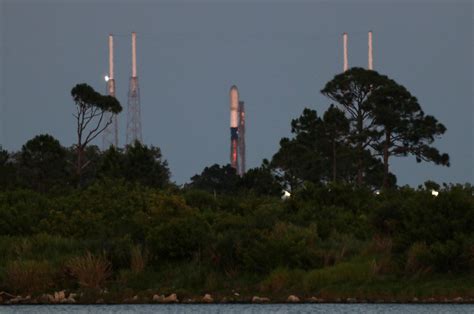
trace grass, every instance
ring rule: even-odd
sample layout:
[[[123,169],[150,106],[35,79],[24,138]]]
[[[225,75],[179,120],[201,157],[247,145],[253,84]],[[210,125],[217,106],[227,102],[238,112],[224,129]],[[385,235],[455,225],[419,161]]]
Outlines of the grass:
[[[5,270],[5,284],[9,291],[17,293],[30,293],[38,291],[46,290],[52,287],[54,283],[54,271],[49,262],[45,261],[25,260],[15,260],[7,263]]]
[[[374,241],[369,251],[362,244],[343,241],[328,244],[326,250],[333,248],[340,258],[329,264],[320,268],[307,270],[284,268],[275,268],[266,274],[237,271],[231,278],[211,265],[203,264],[196,260],[181,262],[161,262],[157,259],[149,258],[144,247],[132,246],[130,250],[124,251],[129,257],[129,262],[113,269],[108,255],[86,252],[86,248],[100,248],[99,244],[45,235],[37,235],[27,239],[12,237],[0,237],[0,290],[21,294],[29,293],[38,294],[66,289],[84,291],[90,300],[106,297],[84,288],[106,288],[111,292],[106,300],[120,302],[135,295],[143,296],[143,300],[150,299],[154,293],[165,294],[177,293],[180,298],[199,298],[206,293],[211,293],[217,300],[224,297],[240,301],[248,300],[254,295],[266,296],[275,301],[284,301],[291,293],[303,298],[313,296],[334,300],[338,298],[354,298],[372,300],[411,300],[415,297],[419,298],[452,299],[456,297],[474,298],[474,276],[467,274],[448,274],[439,275],[431,273],[420,276],[418,270],[423,269],[423,250],[417,246],[413,247],[408,265],[411,272],[405,271],[406,264],[399,268],[393,267],[389,252],[390,242],[385,240]],[[241,295],[234,298],[236,292]]]
[[[78,256],[71,259],[66,264],[73,276],[77,278],[78,282],[81,287],[97,289],[104,286],[106,280],[112,275],[111,264],[107,259],[104,254],[98,255],[94,255],[88,251],[82,256]]]
[[[358,257],[350,261],[339,263],[333,266],[327,267],[320,269],[309,271],[305,277],[303,283],[304,289],[308,294],[327,286],[343,284],[349,282],[359,284],[370,281],[374,277],[372,273],[370,259]]]
[[[136,274],[141,273],[145,268],[147,264],[148,260],[148,252],[146,249],[142,249],[141,245],[136,245],[131,248],[130,259],[130,267],[132,272]]]

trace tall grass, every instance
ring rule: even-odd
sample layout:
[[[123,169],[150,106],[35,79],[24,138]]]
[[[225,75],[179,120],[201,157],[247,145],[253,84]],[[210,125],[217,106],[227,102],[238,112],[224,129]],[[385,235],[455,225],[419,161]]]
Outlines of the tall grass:
[[[54,282],[54,271],[51,265],[47,261],[21,260],[15,260],[10,262],[6,265],[5,276],[5,283],[7,290],[16,293],[28,293],[44,291],[52,287]]]
[[[77,279],[80,286],[84,287],[97,289],[103,286],[108,278],[112,275],[111,264],[106,258],[105,254],[95,255],[87,251],[85,255],[72,258],[67,262],[67,266],[73,275]]]
[[[37,234],[30,237],[22,237],[0,236],[0,267],[6,265],[7,261],[16,260],[35,260],[39,261],[46,260],[50,262],[53,266],[59,267],[68,258],[79,255],[87,249],[95,248],[97,245],[91,241],[79,239],[65,238],[60,236],[56,236],[45,234]]]
[[[405,271],[411,274],[422,275],[430,273],[432,271],[432,267],[430,265],[430,251],[428,247],[425,243],[419,242],[415,242],[409,249],[407,253],[407,257],[405,267]]]
[[[148,260],[148,252],[146,248],[142,248],[140,245],[136,245],[131,248],[130,257],[130,268],[133,273],[138,274],[136,273],[141,273],[145,268],[147,264]]]

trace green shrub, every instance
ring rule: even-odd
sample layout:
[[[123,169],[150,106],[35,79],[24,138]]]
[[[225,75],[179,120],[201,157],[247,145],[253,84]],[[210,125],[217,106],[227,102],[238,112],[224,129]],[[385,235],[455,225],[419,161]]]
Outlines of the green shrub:
[[[203,250],[209,245],[211,236],[210,232],[210,228],[208,224],[201,215],[194,213],[190,213],[184,216],[173,218],[162,222],[156,227],[150,231],[147,239],[147,243],[151,254],[156,257],[172,259],[189,259],[198,254],[202,254]]]
[[[347,262],[343,262],[333,266],[308,272],[304,279],[304,284],[305,290],[309,293],[316,291],[324,287],[348,283],[359,284],[367,282],[373,279],[371,264],[369,260],[358,258]]]
[[[135,291],[143,291],[149,289],[154,289],[159,290],[161,287],[162,279],[163,277],[161,273],[153,270],[149,268],[145,268],[140,272],[134,272],[129,269],[123,269],[119,271],[117,278],[116,283],[119,284],[119,289],[123,290],[125,287],[131,289]]]
[[[405,271],[411,274],[424,274],[428,273],[432,271],[431,262],[431,253],[426,243],[420,242],[416,242],[408,249],[405,267]]]
[[[430,247],[431,256],[432,260],[432,264],[435,269],[440,272],[458,271],[464,268],[467,262],[463,259],[462,243],[451,240],[447,241],[433,243]]]
[[[260,233],[257,237],[254,237],[248,249],[243,252],[243,256],[245,268],[250,271],[257,271],[265,274],[278,267],[282,267],[308,269],[320,266],[320,261],[317,249],[317,232],[315,224],[307,227],[296,226],[290,223],[279,222],[269,231]]]
[[[291,270],[287,268],[277,268],[270,273],[260,284],[260,290],[265,293],[276,293],[291,292],[292,289],[297,290],[301,290],[302,280],[304,278],[305,272],[297,269]]]
[[[193,189],[188,191],[184,194],[184,197],[186,201],[186,202],[189,206],[203,210],[216,209],[217,205],[217,203],[215,197],[210,193],[209,192],[200,190]]]

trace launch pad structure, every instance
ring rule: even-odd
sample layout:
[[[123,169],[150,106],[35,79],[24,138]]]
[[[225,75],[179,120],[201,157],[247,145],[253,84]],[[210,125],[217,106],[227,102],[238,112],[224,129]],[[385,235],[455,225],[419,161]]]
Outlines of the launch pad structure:
[[[343,70],[344,72],[348,70],[349,69],[348,58],[348,35],[345,31],[343,34]],[[372,31],[368,31],[368,70],[373,70],[373,40],[372,42],[373,35]]]
[[[132,31],[132,72],[129,85],[127,109],[126,134],[126,145],[130,145],[136,141],[142,142],[141,106],[140,103],[140,91],[137,73],[136,48],[136,33]],[[102,138],[102,148],[105,150],[112,146],[118,147],[118,117],[116,113],[111,115],[112,122],[104,131]],[[109,57],[109,74],[105,77],[107,86],[107,93],[111,96],[116,96],[114,69],[114,46],[113,35],[109,35],[108,39]]]
[[[239,92],[236,85],[232,85],[230,91],[230,164],[236,171],[239,176],[243,176],[246,171],[246,142],[245,144],[246,130],[245,103],[239,99]],[[137,141],[142,142],[142,133],[140,91],[139,82],[137,74],[136,45],[136,33],[132,31],[132,72],[129,83],[126,125],[126,145],[130,145]],[[109,57],[109,74],[106,78],[107,84],[107,93],[112,96],[116,95],[114,68],[114,45],[113,36],[109,35],[108,39]],[[117,115],[113,113],[112,122],[104,132],[103,137],[103,150],[113,146],[118,147],[118,122]],[[348,35],[345,31],[343,34],[343,72],[349,70],[348,53]],[[368,31],[368,69],[373,71],[373,58],[372,31]]]
[[[244,101],[239,101],[238,112],[239,121],[238,128],[238,156],[239,160],[238,164],[237,173],[240,177],[244,175],[246,170],[246,155],[245,132],[245,106]]]
[[[104,131],[102,138],[102,146],[103,150],[105,150],[112,146],[118,147],[118,119],[117,114],[112,114],[111,118],[112,122]],[[115,97],[116,94],[115,89],[114,64],[114,48],[113,35],[110,34],[108,38],[109,58],[109,74],[105,78],[107,87],[107,91],[108,95]]]
[[[126,128],[127,126],[126,137],[126,144],[128,145],[132,144],[136,141],[142,142],[142,134],[141,115],[140,96],[140,92],[138,79],[137,75],[136,52],[136,33],[132,31],[132,75],[130,81],[128,96],[127,117],[127,121]]]

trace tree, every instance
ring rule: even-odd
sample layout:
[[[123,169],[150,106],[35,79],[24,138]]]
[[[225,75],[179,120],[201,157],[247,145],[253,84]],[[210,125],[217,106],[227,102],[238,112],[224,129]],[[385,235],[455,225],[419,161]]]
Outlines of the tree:
[[[254,193],[258,195],[271,195],[280,196],[282,188],[277,180],[273,174],[269,164],[269,161],[265,159],[260,167],[253,168],[248,170],[241,179],[240,186],[244,189],[250,192]]]
[[[18,156],[18,166],[20,178],[23,185],[41,192],[45,192],[55,186],[62,184],[66,184],[67,173],[66,168],[66,150],[52,135],[43,134],[35,137],[24,144]]]
[[[444,125],[440,123],[432,116],[424,114],[418,101],[406,88],[398,84],[391,79],[386,85],[376,90],[370,97],[368,102],[374,125],[378,128],[378,132],[382,135],[372,146],[378,155],[383,157],[384,173],[383,186],[388,188],[389,182],[389,158],[392,156],[406,156],[410,154],[415,156],[417,162],[426,161],[441,165],[449,166],[449,155],[444,153],[440,153],[437,149],[431,146],[435,139],[444,133],[446,129]]]
[[[170,174],[168,167],[167,161],[163,159],[160,148],[152,146],[149,147],[136,140],[132,145],[128,145],[126,148],[123,160],[123,169],[122,173],[126,180],[139,183],[145,185],[155,187],[164,187],[169,184]]]
[[[324,113],[323,118],[323,128],[325,136],[329,145],[332,157],[331,159],[332,167],[332,181],[336,183],[337,177],[337,162],[338,152],[346,145],[347,137],[349,133],[349,128],[350,124],[349,120],[345,117],[344,112],[337,108],[333,105],[331,105],[328,110]]]
[[[324,169],[323,164],[322,166],[323,161],[318,151],[312,149],[297,139],[282,138],[280,142],[280,147],[279,149],[272,158],[271,165],[273,171],[278,179],[282,184],[284,188],[290,191],[296,191],[305,181],[309,181],[317,183],[322,180],[322,173]]]
[[[272,157],[271,166],[279,179],[283,182],[287,189],[294,191],[305,181],[310,181],[316,183],[321,181],[324,176],[324,171],[327,167],[326,163],[327,161],[321,150],[321,142],[322,120],[317,116],[317,112],[311,109],[305,108],[301,116],[291,121],[291,132],[296,135],[293,139],[286,138],[282,138],[280,142],[280,148],[276,154]]]
[[[356,182],[358,173],[357,164],[353,162],[354,156],[358,157],[364,166],[364,177],[366,185],[379,187],[383,176],[383,167],[380,161],[366,148],[359,152],[357,148],[351,145],[350,120],[345,117],[344,112],[334,106],[330,106],[321,119],[318,117],[316,111],[306,108],[300,117],[291,121],[292,133],[296,135],[293,139],[283,138],[280,142],[280,150],[272,157],[271,167],[279,178],[289,189],[294,191],[306,181],[316,184],[337,180],[347,183]],[[395,184],[396,178],[390,173],[390,183]]]
[[[117,114],[122,111],[122,106],[116,98],[112,96],[104,96],[97,92],[86,83],[76,85],[70,92],[76,105],[77,113],[72,115],[76,118],[77,128],[77,136],[78,138],[76,146],[77,157],[76,168],[76,173],[79,185],[81,184],[81,177],[82,171],[89,163],[84,160],[84,153],[87,145],[108,127],[112,122],[113,114]]]
[[[122,150],[112,145],[102,154],[101,162],[99,168],[99,176],[105,178],[113,178],[115,179],[123,177],[124,159],[124,154]]]
[[[11,187],[15,186],[16,182],[16,168],[11,155],[5,150],[0,146],[0,187],[2,188]]]
[[[349,70],[337,75],[330,81],[325,86],[320,92],[340,104],[349,115],[350,119],[351,133],[350,139],[352,143],[356,148],[357,172],[357,182],[360,186],[363,182],[365,166],[363,157],[365,151],[376,138],[378,133],[374,131],[370,108],[367,101],[371,94],[386,84],[388,78],[374,71],[361,68],[351,68]]]
[[[217,164],[215,164],[209,167],[205,167],[201,174],[196,174],[191,178],[191,182],[187,187],[204,190],[213,193],[233,193],[237,190],[240,178],[236,173],[236,169],[235,169],[228,164],[222,167]]]

